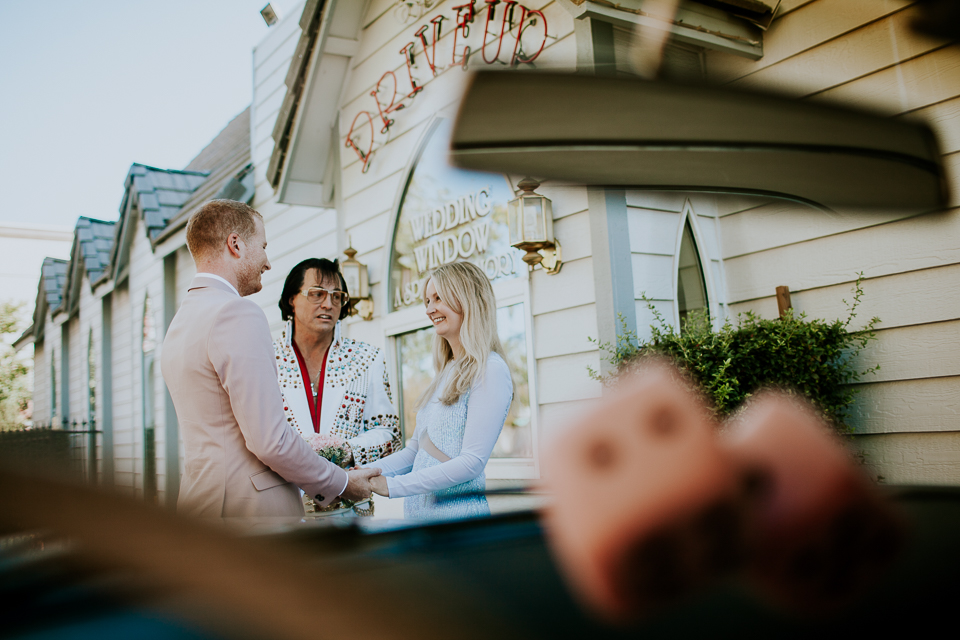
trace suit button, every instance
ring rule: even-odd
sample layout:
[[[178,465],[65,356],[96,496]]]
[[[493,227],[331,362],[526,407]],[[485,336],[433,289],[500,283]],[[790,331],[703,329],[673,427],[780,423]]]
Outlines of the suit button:
[[[319,502],[323,502],[324,501],[324,497],[322,495],[318,494],[315,496],[315,500]]]

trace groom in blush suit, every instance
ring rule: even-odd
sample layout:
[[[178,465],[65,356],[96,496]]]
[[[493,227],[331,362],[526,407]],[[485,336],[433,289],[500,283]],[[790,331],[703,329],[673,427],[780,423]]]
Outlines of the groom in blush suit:
[[[166,334],[161,355],[161,371],[173,399],[184,443],[185,465],[177,510],[188,515],[213,517],[300,516],[304,513],[298,486],[324,507],[340,496],[354,501],[369,498],[371,470],[345,471],[317,455],[287,423],[277,381],[276,361],[267,319],[259,305],[243,297],[261,290],[261,274],[270,268],[263,222],[259,213],[243,203],[227,200],[214,200],[205,204],[187,223],[186,240],[198,271]]]

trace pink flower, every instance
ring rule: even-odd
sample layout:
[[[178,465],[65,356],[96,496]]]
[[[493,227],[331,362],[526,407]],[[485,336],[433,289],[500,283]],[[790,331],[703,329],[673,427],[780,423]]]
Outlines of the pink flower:
[[[325,434],[315,434],[306,439],[308,443],[314,451],[319,453],[324,449],[333,447],[342,449],[346,441],[341,438],[336,436]]]

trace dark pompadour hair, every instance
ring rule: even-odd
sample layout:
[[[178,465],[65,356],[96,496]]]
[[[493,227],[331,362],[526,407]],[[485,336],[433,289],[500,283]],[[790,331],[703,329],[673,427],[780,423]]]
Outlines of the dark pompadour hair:
[[[278,304],[283,320],[293,319],[294,311],[290,299],[302,289],[306,271],[315,270],[319,272],[321,282],[326,276],[339,278],[340,289],[349,294],[345,280],[341,273],[338,260],[331,261],[324,258],[308,258],[295,265],[286,278],[280,299]],[[343,319],[349,315],[352,308],[352,302],[348,300],[341,308],[339,319]]]

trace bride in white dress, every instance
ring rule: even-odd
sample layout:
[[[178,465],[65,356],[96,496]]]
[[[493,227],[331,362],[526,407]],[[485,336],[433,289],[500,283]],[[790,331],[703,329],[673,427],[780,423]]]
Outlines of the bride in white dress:
[[[495,297],[489,281],[481,269],[470,263],[458,262],[440,266],[430,277],[424,290],[426,312],[436,330],[433,349],[436,378],[419,400],[415,431],[406,448],[367,466],[381,468],[382,475],[371,479],[375,493],[391,497],[405,497],[404,513],[407,518],[456,518],[489,515],[489,507],[482,493],[485,488],[484,469],[504,424],[513,397],[513,386],[510,371],[505,361],[497,330]]]

